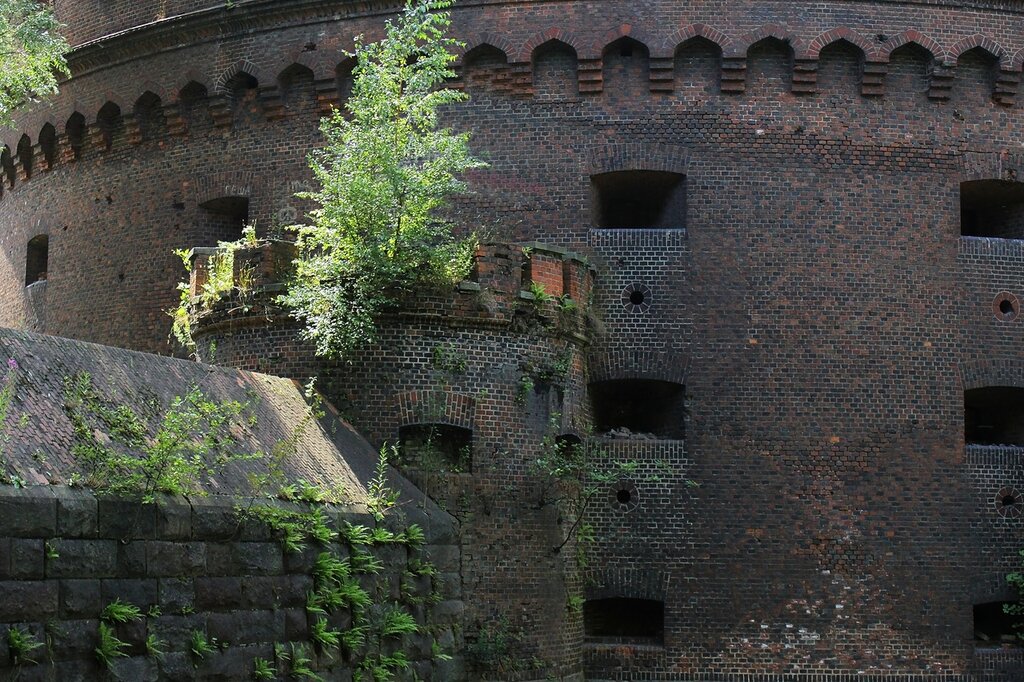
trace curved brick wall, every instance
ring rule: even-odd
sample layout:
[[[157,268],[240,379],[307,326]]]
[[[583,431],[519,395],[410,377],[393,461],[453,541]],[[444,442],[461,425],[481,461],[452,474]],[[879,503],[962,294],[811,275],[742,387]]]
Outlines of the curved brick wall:
[[[1005,598],[998,577],[1013,561],[1020,522],[999,515],[991,500],[1014,484],[1015,451],[964,453],[963,390],[989,385],[1018,386],[1023,317],[992,314],[1005,295],[1024,296],[1019,243],[960,237],[959,182],[1022,178],[1019,145],[1024,9],[1018,2],[668,2],[581,2],[462,4],[453,11],[454,32],[467,43],[458,81],[473,97],[449,113],[452,126],[474,130],[474,144],[493,164],[472,178],[475,194],[460,202],[461,216],[500,239],[539,240],[587,254],[599,268],[593,307],[600,321],[584,370],[592,380],[642,379],[686,383],[685,441],[624,442],[611,450],[672,474],[635,481],[640,502],[626,513],[611,506],[596,510],[599,555],[585,595],[663,599],[666,611],[663,643],[645,648],[585,642],[584,663],[593,679],[712,679],[756,673],[772,680],[912,675],[960,682],[1014,657],[974,651],[972,604]],[[306,208],[291,195],[306,183],[305,151],[317,142],[316,118],[345,92],[337,70],[354,34],[379,35],[381,10],[335,2],[241,3],[229,12],[210,10],[83,46],[73,58],[75,75],[56,99],[24,115],[20,131],[5,132],[0,219],[0,323],[163,353],[180,266],[171,249],[213,244],[218,222],[200,205],[222,196],[246,196],[261,234],[297,218]],[[590,177],[635,171],[686,176],[682,210],[668,229],[602,229]],[[388,357],[350,376],[356,412],[380,405],[397,388],[379,385]],[[48,279],[25,290],[26,244],[36,234],[49,234]],[[108,30],[98,10],[69,28],[79,44]],[[88,126],[80,140],[64,131],[76,111]],[[256,337],[230,352],[255,360]],[[125,115],[122,126],[109,124],[109,101]],[[378,425],[382,435],[397,428],[392,412]],[[113,27],[151,20],[142,3],[139,15]],[[554,592],[542,620],[556,622]],[[431,328],[428,334],[459,340],[459,334]],[[257,87],[239,90],[242,70]],[[634,291],[646,291],[643,305],[629,301]],[[421,371],[410,364],[397,384]],[[276,371],[290,371],[286,352]]]

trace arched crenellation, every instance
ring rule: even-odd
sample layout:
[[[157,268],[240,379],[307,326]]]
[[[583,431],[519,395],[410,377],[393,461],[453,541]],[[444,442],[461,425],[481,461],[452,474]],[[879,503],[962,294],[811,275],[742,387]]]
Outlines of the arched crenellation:
[[[577,51],[567,43],[555,38],[551,38],[533,49],[531,55],[533,96],[540,100],[575,99],[579,94],[578,69],[579,61]]]
[[[27,134],[23,134],[21,137],[17,146],[16,153],[20,179],[24,181],[32,177],[34,158],[34,152],[31,140]]]
[[[922,99],[980,104],[990,100],[1002,105],[1013,105],[1024,64],[1024,48],[1013,54],[990,37],[977,33],[960,39],[946,48],[920,31],[909,29],[878,43],[843,25],[805,40],[789,28],[768,24],[735,40],[716,28],[696,22],[677,29],[662,39],[629,21],[605,32],[600,39],[581,52],[578,39],[563,28],[550,28],[531,36],[517,52],[505,39],[485,34],[463,56],[472,62],[474,49],[489,45],[504,55],[517,55],[492,80],[502,92],[544,100],[570,99],[604,91],[606,65],[601,54],[620,41],[646,52],[647,76],[637,75],[653,93],[685,92],[687,98],[705,99],[719,94],[742,92],[761,77],[756,58],[752,66],[748,52],[772,44],[792,65],[774,76],[774,82],[790,80],[793,93],[850,97],[855,77],[863,96]],[[116,99],[106,102],[91,126],[72,113],[62,134],[38,149],[39,158],[26,165],[17,148],[11,155],[17,166],[15,173],[26,180],[39,169],[78,158],[91,143],[84,138],[89,130],[99,150],[112,149],[121,128],[131,144],[167,135],[200,134],[212,123],[217,126],[238,125],[238,116],[277,119],[294,106],[292,94],[299,80],[307,102],[311,71],[316,107],[301,107],[321,116],[344,102],[351,87],[351,61],[339,63],[332,78],[316,79],[306,62],[325,63],[325,54],[297,60],[282,70],[279,78],[264,86],[260,66],[242,59],[211,82],[203,75],[189,71],[174,100],[178,107],[164,107],[163,87],[149,81],[129,112]],[[573,51],[576,59],[575,88],[570,77]],[[772,88],[769,95],[775,96],[781,88]],[[110,112],[112,105],[125,113]]]
[[[460,61],[457,71],[462,87],[470,91],[485,91],[506,92],[510,90],[510,72],[507,53],[501,49],[488,43],[481,43],[464,53]]]

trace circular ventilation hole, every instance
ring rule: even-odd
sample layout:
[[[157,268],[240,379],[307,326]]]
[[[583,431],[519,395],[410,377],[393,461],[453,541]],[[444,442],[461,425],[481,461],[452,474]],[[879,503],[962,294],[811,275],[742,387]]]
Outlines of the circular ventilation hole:
[[[635,313],[644,313],[650,308],[651,298],[651,289],[646,285],[639,283],[633,283],[623,288],[621,300],[624,307],[627,311]]]
[[[993,312],[997,320],[1005,322],[1013,321],[1017,318],[1020,308],[1020,302],[1017,296],[1007,291],[1004,291],[997,294],[993,302]]]
[[[620,512],[627,513],[632,511],[638,507],[639,503],[639,498],[635,484],[631,481],[627,480],[620,480],[611,487],[611,494],[610,499],[612,507]]]
[[[994,499],[997,512],[1002,516],[1008,518],[1020,518],[1024,512],[1024,505],[1021,493],[1017,489],[1008,486],[999,490]]]

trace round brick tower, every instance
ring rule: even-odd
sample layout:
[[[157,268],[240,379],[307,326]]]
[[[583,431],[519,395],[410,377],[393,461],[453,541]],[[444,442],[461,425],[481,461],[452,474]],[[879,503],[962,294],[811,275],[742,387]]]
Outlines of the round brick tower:
[[[1024,316],[1024,155],[1021,151],[1024,3],[1018,0],[648,1],[557,0],[534,2],[462,0],[453,10],[453,33],[465,43],[456,84],[472,97],[447,113],[452,127],[473,131],[472,145],[492,166],[471,176],[473,194],[458,201],[458,216],[497,242],[536,243],[528,272],[561,272],[563,286],[595,264],[593,295],[584,300],[593,321],[574,336],[550,309],[541,328],[514,326],[525,284],[522,249],[481,251],[476,280],[414,314],[387,320],[380,345],[353,367],[323,368],[294,344],[294,329],[223,315],[202,332],[217,348],[212,360],[296,376],[315,368],[329,378],[332,399],[373,439],[419,441],[423,424],[434,424],[456,444],[470,438],[471,469],[429,482],[462,513],[467,626],[507,621],[525,657],[538,657],[506,678],[585,675],[592,680],[937,680],[956,682],[1020,679],[1024,654],[1010,646],[1000,603],[1012,598],[1002,577],[1019,563],[1024,485]],[[261,237],[277,237],[308,208],[293,195],[309,186],[306,152],[319,143],[318,118],[347,97],[353,36],[378,37],[397,3],[326,0],[57,0],[54,7],[74,46],[71,77],[57,97],[24,112],[17,130],[0,132],[0,323],[163,354],[181,268],[173,249],[213,246],[253,220]],[[533,551],[557,534],[553,510],[538,507],[524,472],[556,412],[559,435],[586,438],[600,459],[630,465],[587,509],[594,539],[585,565]],[[564,366],[565,390],[517,393],[521,380]],[[486,278],[508,268],[503,290]]]

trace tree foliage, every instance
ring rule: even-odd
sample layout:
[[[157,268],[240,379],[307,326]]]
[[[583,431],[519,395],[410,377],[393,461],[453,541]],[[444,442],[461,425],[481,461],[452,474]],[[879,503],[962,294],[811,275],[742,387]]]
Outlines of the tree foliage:
[[[40,97],[55,93],[57,89],[57,76],[69,73],[64,56],[70,47],[58,31],[59,26],[49,7],[35,0],[0,0],[0,128],[13,126],[12,113],[16,108]]]
[[[304,324],[304,337],[313,342],[319,355],[342,357],[374,338],[378,316],[394,308],[410,292],[451,282],[467,274],[475,241],[454,239],[450,224],[437,213],[451,195],[465,190],[460,175],[467,170],[485,165],[471,156],[467,133],[455,133],[439,126],[438,109],[464,99],[466,95],[440,85],[451,76],[455,41],[444,35],[451,19],[445,11],[451,0],[410,0],[399,18],[386,24],[386,37],[377,42],[356,41],[352,93],[343,111],[335,111],[320,124],[327,146],[310,154],[310,164],[321,190],[305,195],[320,206],[310,213],[312,225],[297,227],[299,252],[295,276],[282,300]]]

